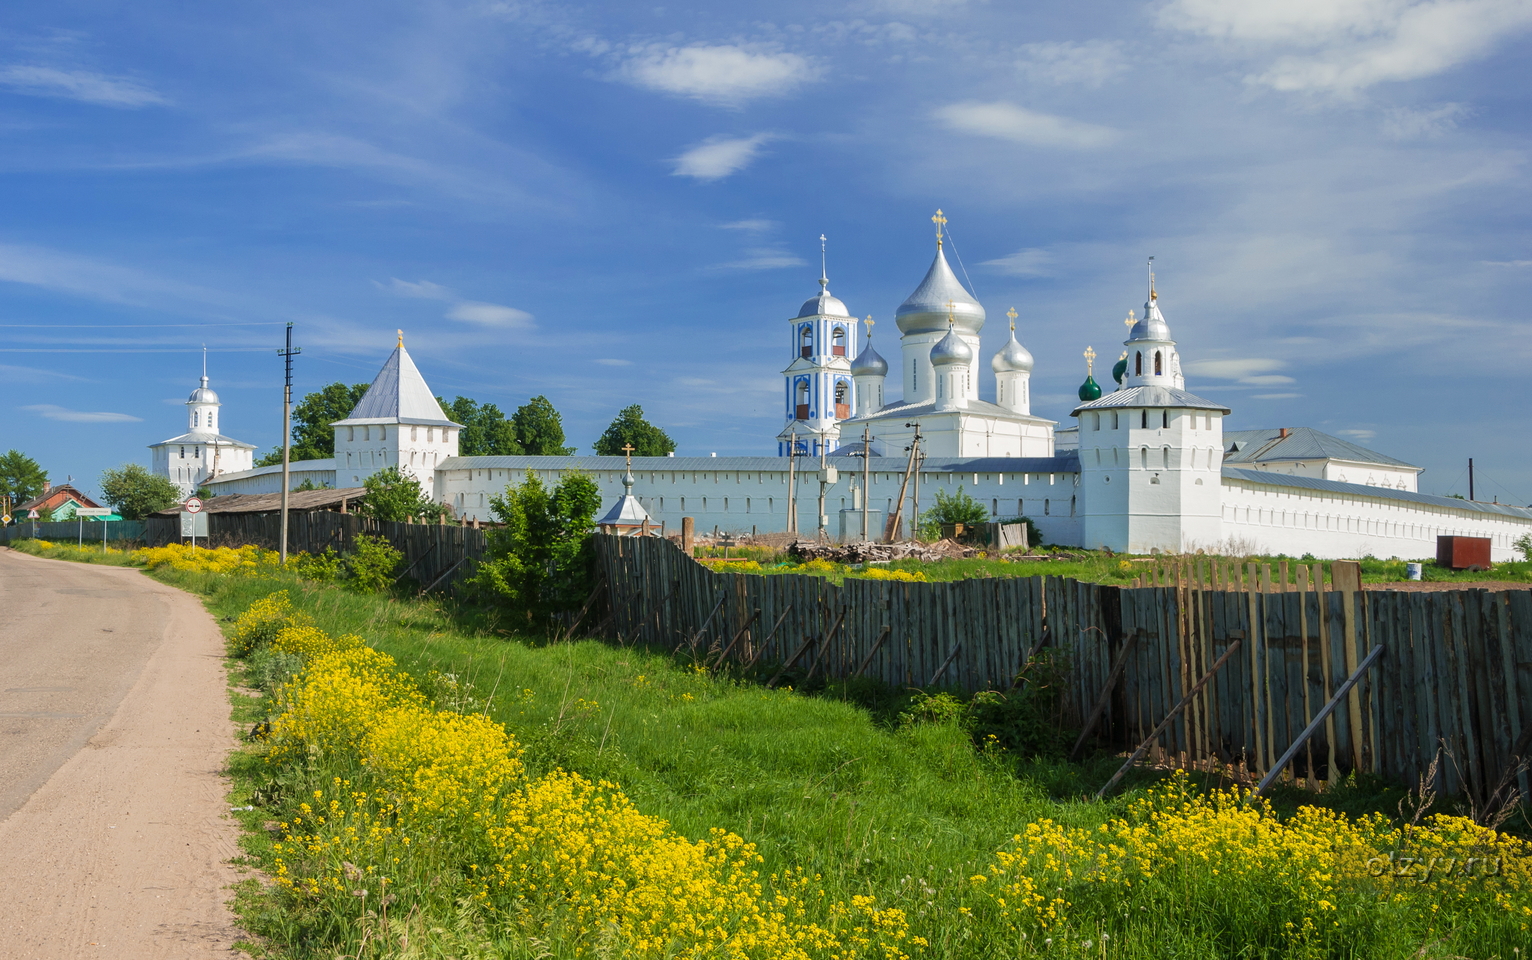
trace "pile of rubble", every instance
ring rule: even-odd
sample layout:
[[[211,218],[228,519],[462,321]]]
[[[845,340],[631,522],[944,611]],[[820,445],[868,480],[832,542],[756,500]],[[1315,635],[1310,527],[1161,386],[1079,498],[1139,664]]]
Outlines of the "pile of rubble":
[[[889,544],[862,542],[841,544],[799,539],[787,547],[787,554],[802,562],[817,559],[846,564],[913,559],[929,562],[950,558],[972,557],[977,555],[977,550],[949,540],[943,540],[930,544],[903,542]]]

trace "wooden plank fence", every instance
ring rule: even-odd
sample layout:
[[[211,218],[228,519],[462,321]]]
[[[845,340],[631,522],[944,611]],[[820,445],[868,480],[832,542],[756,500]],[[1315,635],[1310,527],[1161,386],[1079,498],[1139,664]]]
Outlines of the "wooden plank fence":
[[[1238,648],[1156,738],[1149,759],[1177,766],[1224,765],[1257,777],[1266,774],[1377,645],[1386,649],[1287,765],[1293,780],[1312,787],[1359,770],[1413,787],[1434,767],[1433,790],[1468,797],[1481,810],[1532,798],[1525,760],[1532,752],[1532,591],[1363,592],[1354,571],[1334,563],[1329,581],[1313,567],[1282,568],[1278,580],[1255,565],[1208,559],[1152,568],[1144,586],[1121,588],[1054,577],[975,579],[934,584],[848,578],[841,587],[817,576],[721,573],[708,570],[662,538],[597,536],[597,562],[611,612],[603,630],[610,639],[686,651],[708,662],[764,667],[773,680],[870,677],[901,687],[1010,690],[1031,656],[1048,645],[1068,668],[1061,721],[1112,747],[1130,751],[1159,726],[1233,644]],[[1125,664],[1109,688],[1114,665]]]

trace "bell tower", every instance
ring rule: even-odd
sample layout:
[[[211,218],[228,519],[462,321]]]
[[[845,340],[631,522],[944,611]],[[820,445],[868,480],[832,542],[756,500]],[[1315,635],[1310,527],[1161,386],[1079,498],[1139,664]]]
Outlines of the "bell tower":
[[[851,357],[856,356],[857,323],[840,300],[829,292],[824,257],[825,236],[821,236],[822,270],[819,294],[805,301],[795,317],[788,321],[792,361],[783,371],[786,427],[777,436],[779,456],[788,456],[796,443],[798,455],[817,456],[836,447],[840,431],[839,422],[853,416],[855,400]]]

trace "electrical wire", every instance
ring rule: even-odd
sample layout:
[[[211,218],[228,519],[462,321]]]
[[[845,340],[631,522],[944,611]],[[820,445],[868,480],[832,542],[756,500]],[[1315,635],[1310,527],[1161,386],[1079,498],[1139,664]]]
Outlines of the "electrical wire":
[[[946,238],[952,243],[953,251],[959,261],[960,269],[964,272],[964,277],[968,284],[969,291],[977,300],[977,292],[967,272],[960,253],[957,247],[953,236],[949,228],[945,232]]]

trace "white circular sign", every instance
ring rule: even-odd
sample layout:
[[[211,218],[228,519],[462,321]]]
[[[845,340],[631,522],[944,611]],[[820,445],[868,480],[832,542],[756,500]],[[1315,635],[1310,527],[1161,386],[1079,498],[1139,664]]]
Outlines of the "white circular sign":
[[[199,512],[203,509],[204,503],[200,498],[194,496],[188,499],[183,505],[186,512],[194,514]]]

